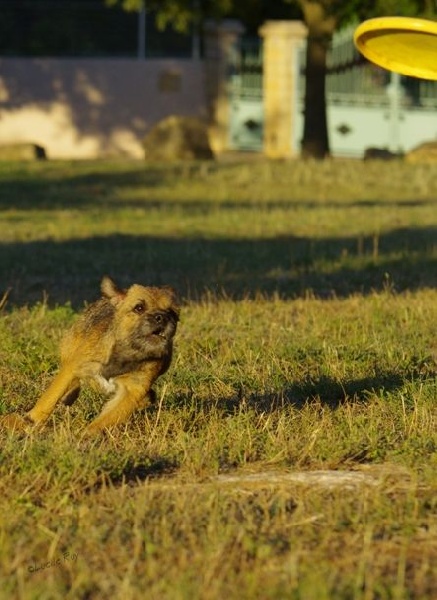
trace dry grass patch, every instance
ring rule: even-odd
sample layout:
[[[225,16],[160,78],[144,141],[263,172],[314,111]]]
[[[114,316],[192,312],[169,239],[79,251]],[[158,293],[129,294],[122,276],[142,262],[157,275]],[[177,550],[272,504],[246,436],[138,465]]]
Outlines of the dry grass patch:
[[[5,225],[0,255],[4,289],[13,288],[0,310],[0,412],[28,409],[47,384],[57,366],[57,346],[63,330],[71,324],[84,300],[94,300],[101,276],[108,272],[120,283],[177,284],[184,301],[173,366],[158,385],[158,403],[112,434],[90,441],[79,434],[100,407],[103,399],[89,390],[69,409],[59,407],[45,430],[20,438],[2,433],[0,453],[0,598],[80,598],[223,599],[435,599],[437,592],[437,536],[436,339],[437,305],[436,277],[437,185],[435,171],[429,166],[338,161],[322,163],[196,164],[161,168],[129,163],[92,163],[0,164],[0,212]],[[328,471],[345,484],[323,486]]]

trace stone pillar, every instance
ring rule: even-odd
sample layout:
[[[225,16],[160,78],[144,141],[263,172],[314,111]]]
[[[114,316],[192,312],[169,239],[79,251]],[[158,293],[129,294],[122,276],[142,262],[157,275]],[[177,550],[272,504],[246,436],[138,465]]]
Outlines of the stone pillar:
[[[293,142],[294,115],[297,101],[298,68],[297,53],[307,35],[307,29],[301,21],[267,21],[260,29],[260,35],[264,38],[263,63],[264,130],[264,152],[267,157],[274,158],[290,158],[296,154]]]
[[[204,28],[205,50],[205,74],[206,96],[208,108],[208,118],[210,126],[210,143],[214,154],[219,154],[229,149],[229,133],[230,105],[229,88],[230,70],[235,54],[238,50],[238,42],[244,31],[244,26],[237,20],[225,20],[220,22],[207,22]]]

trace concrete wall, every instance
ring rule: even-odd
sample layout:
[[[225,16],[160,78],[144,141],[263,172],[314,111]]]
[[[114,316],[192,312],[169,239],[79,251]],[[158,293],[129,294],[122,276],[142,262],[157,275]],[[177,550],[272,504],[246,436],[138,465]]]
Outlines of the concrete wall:
[[[171,114],[207,117],[207,111],[203,62],[199,60],[157,59],[144,60],[126,59],[46,59],[0,58],[0,143],[32,142],[45,147],[48,158],[88,159],[115,156],[142,158],[141,140],[154,123]]]

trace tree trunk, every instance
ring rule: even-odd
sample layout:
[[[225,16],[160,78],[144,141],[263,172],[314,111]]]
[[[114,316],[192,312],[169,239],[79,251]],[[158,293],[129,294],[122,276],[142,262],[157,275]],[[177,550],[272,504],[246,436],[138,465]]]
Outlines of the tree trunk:
[[[325,87],[327,51],[336,25],[336,18],[332,15],[328,14],[325,3],[309,0],[299,0],[308,30],[305,79],[306,83],[306,89],[304,105],[304,130],[301,153],[304,158],[311,157],[321,159],[330,154],[328,135]]]

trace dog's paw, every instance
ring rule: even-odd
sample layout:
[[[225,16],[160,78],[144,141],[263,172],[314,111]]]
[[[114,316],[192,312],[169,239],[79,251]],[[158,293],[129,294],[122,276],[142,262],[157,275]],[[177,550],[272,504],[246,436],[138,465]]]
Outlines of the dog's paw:
[[[11,413],[4,415],[0,416],[0,429],[7,430],[16,433],[25,433],[29,431],[34,424],[27,416],[27,418],[17,413]]]
[[[106,432],[105,428],[100,426],[93,421],[87,425],[81,432],[81,436],[85,439],[90,439],[94,437],[98,437],[105,433]]]

